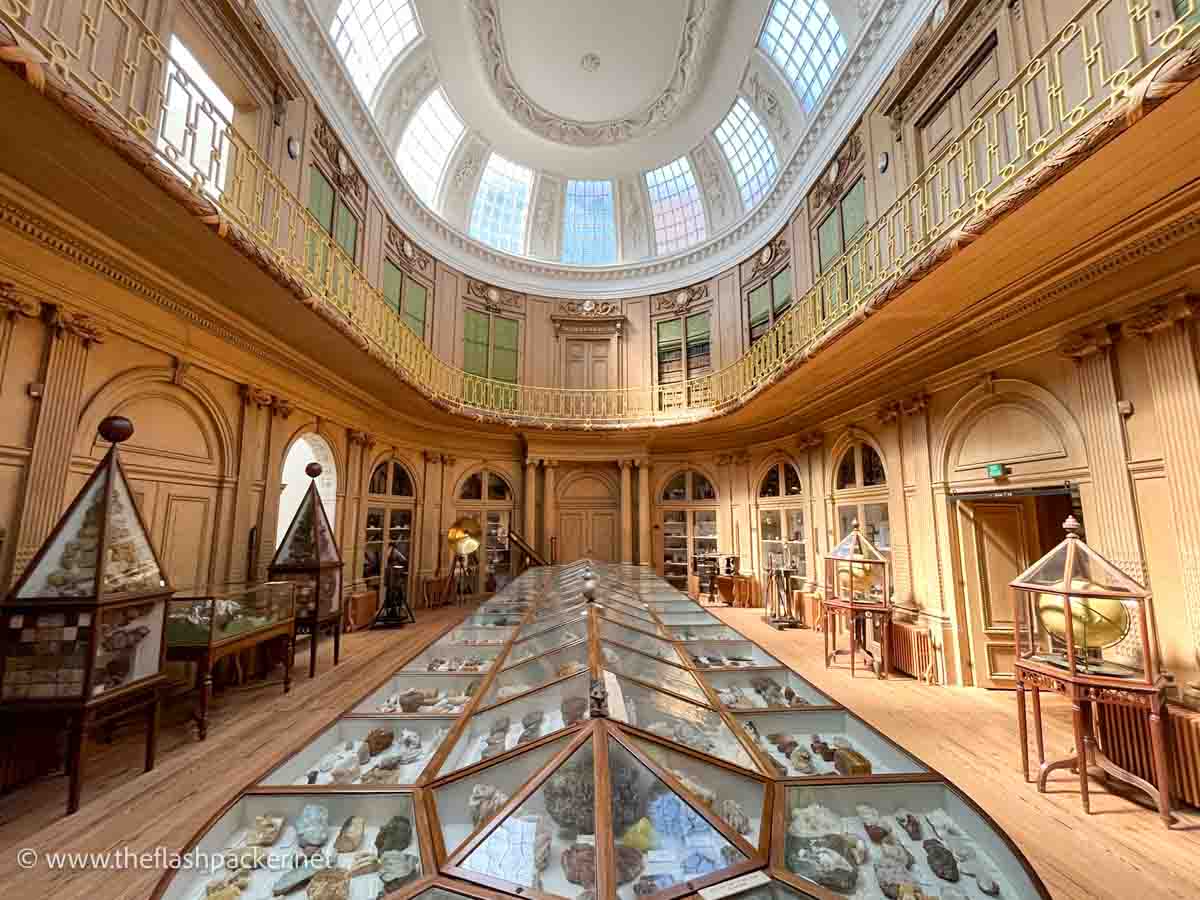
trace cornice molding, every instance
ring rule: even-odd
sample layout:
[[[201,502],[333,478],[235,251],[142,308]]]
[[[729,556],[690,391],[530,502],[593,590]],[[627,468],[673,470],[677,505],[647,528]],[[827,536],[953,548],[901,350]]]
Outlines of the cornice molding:
[[[558,116],[537,104],[519,85],[508,61],[498,5],[494,0],[470,0],[469,5],[475,24],[483,66],[494,97],[510,116],[523,127],[540,137],[553,142],[573,146],[601,146],[618,144],[652,135],[671,124],[686,107],[701,78],[698,71],[714,20],[713,10],[727,0],[689,0],[672,75],[664,89],[644,108],[626,117],[604,121],[581,121]]]
[[[755,247],[770,240],[787,223],[818,173],[811,160],[831,156],[865,109],[932,6],[933,0],[883,0],[862,28],[832,86],[806,124],[774,187],[755,209],[707,241],[670,256],[645,258],[613,267],[573,267],[534,258],[508,255],[480,243],[421,202],[403,180],[383,131],[356,90],[308,0],[261,0],[261,9],[331,123],[337,128],[383,207],[394,220],[441,261],[464,274],[534,295],[604,299],[647,295],[709,278],[740,262]],[[646,230],[649,217],[632,192],[622,191],[622,225]],[[640,245],[649,254],[652,244]]]

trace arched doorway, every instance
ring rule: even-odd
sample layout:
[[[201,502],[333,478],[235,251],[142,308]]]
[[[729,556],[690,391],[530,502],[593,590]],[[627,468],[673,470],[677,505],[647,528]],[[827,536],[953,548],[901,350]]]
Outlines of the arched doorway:
[[[694,571],[698,558],[716,558],[718,550],[717,492],[711,480],[703,473],[694,469],[683,469],[667,479],[660,493],[660,507],[662,575],[670,584],[687,593],[689,573]]]
[[[757,494],[760,552],[760,574],[764,583],[770,568],[787,568],[802,575],[807,572],[807,553],[805,501],[800,473],[789,460],[773,460],[760,479]]]
[[[306,432],[295,439],[285,457],[281,475],[281,490],[275,544],[278,547],[298,509],[311,481],[305,470],[309,463],[316,462],[322,466],[322,473],[317,479],[317,489],[329,522],[336,527],[337,468],[333,450],[325,438],[315,432]]]
[[[382,600],[394,602],[399,598],[388,596],[397,592],[406,602],[409,598],[412,554],[412,530],[416,499],[412,475],[403,463],[394,458],[387,458],[374,465],[367,487],[366,508],[362,541],[364,550],[362,577],[371,587],[378,588]]]
[[[581,558],[589,558],[601,561],[616,560],[618,532],[619,485],[615,478],[595,469],[581,469],[570,473],[559,485],[557,501],[558,512],[559,558],[561,562],[568,563]]]
[[[508,480],[498,472],[483,467],[467,475],[460,484],[456,496],[456,517],[470,516],[478,520],[483,530],[483,541],[480,548],[469,561],[476,593],[494,593],[512,581],[513,575],[509,533],[515,509],[515,494]]]

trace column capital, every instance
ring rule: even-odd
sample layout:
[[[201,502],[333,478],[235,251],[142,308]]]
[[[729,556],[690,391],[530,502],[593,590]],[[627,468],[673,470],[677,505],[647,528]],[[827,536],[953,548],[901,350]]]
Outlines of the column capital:
[[[1200,299],[1182,292],[1152,305],[1135,314],[1123,323],[1124,332],[1134,336],[1145,337],[1170,327],[1177,323],[1194,317],[1200,303]]]
[[[1061,342],[1057,348],[1059,355],[1079,362],[1088,357],[1102,352],[1113,345],[1117,336],[1115,331],[1107,327],[1102,327],[1078,332],[1069,336]]]
[[[540,461],[538,458],[530,457],[526,457],[525,462],[525,466],[528,468],[536,468]]]
[[[621,470],[628,470],[632,468],[634,464],[634,460],[630,458],[622,458],[618,460],[618,465]]]
[[[348,431],[348,440],[353,445],[364,447],[365,449],[370,450],[376,443],[376,438],[371,433],[352,429]]]
[[[21,315],[32,318],[39,316],[42,308],[41,300],[22,288],[9,281],[0,281],[0,316],[11,319]]]
[[[901,403],[897,401],[884,404],[876,410],[876,418],[880,423],[885,425],[890,424],[898,420],[902,413]]]
[[[823,433],[814,431],[798,435],[796,439],[796,449],[803,451],[817,449],[823,446],[824,442],[824,437]]]
[[[439,457],[439,461],[446,466],[452,466],[457,463],[457,459],[456,455],[443,453]]]
[[[271,406],[274,398],[267,390],[256,385],[247,383],[240,385],[239,392],[241,396],[243,403],[247,405],[255,405],[261,408],[267,408]]]
[[[50,306],[50,312],[48,316],[48,322],[59,337],[66,333],[79,337],[86,346],[92,343],[101,343],[107,335],[107,329],[89,315],[65,309],[59,306]]]
[[[275,396],[271,405],[272,414],[277,415],[286,421],[295,410],[293,402],[283,397]]]
[[[633,465],[638,468],[645,469],[649,469],[652,465],[652,461],[648,458],[633,458]]]
[[[548,459],[543,459],[542,462],[543,467],[549,470],[557,468],[560,464],[558,460]]]

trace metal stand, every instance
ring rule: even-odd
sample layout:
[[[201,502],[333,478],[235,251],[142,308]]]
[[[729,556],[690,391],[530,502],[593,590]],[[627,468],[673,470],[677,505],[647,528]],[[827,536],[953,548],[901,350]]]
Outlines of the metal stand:
[[[765,615],[761,619],[768,625],[777,630],[806,627],[802,615],[797,615],[797,611],[793,609],[789,588],[792,571],[781,567],[770,561],[764,600]]]
[[[378,610],[369,628],[379,628],[402,627],[407,624],[415,624],[416,619],[407,599],[405,587],[406,575],[398,570],[395,579],[388,578],[384,605]],[[401,567],[393,567],[397,570]]]

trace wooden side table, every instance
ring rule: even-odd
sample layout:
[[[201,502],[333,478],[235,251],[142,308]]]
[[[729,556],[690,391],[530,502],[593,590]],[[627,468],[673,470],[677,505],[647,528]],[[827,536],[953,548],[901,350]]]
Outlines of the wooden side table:
[[[1037,789],[1044,794],[1048,774],[1064,767],[1078,774],[1082,804],[1085,812],[1090,814],[1089,777],[1105,780],[1110,777],[1131,785],[1146,793],[1155,803],[1164,822],[1169,827],[1173,819],[1170,810],[1170,773],[1167,755],[1166,719],[1168,710],[1162,685],[1137,685],[1104,687],[1075,683],[1068,677],[1056,678],[1039,671],[1030,669],[1017,662],[1015,668],[1017,707],[1023,778],[1029,782],[1028,725],[1026,718],[1025,692],[1030,690],[1033,710],[1034,734],[1038,757]],[[1128,706],[1149,711],[1154,784],[1119,766],[1099,748],[1095,730],[1095,708],[1100,704]],[[1058,760],[1046,761],[1040,695],[1042,689],[1067,696],[1072,702],[1072,720],[1075,746],[1071,754]]]
[[[343,611],[339,606],[339,609],[323,617],[311,616],[295,618],[295,635],[311,635],[310,642],[309,678],[315,677],[317,656],[317,646],[319,637],[322,631],[332,630],[334,645],[334,666],[338,665],[340,654],[340,641],[342,629]]]
[[[825,649],[825,667],[829,668],[838,656],[849,655],[852,678],[856,673],[856,660],[859,653],[871,658],[858,639],[858,626],[861,622],[865,633],[865,623],[868,616],[881,634],[881,664],[876,671],[876,676],[881,679],[890,677],[890,626],[892,614],[891,606],[883,604],[865,604],[837,599],[823,598],[821,618]],[[837,615],[846,615],[849,621],[849,649],[838,649],[837,625],[836,620]]]

